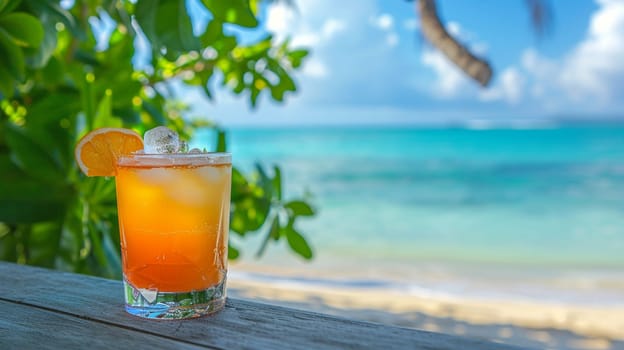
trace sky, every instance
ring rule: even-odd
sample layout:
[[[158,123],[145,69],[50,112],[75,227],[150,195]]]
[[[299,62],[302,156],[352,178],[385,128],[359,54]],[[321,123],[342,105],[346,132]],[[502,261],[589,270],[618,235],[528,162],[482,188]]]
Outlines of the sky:
[[[485,122],[540,123],[563,118],[595,120],[609,118],[624,119],[624,0],[549,0],[551,22],[545,34],[538,36],[532,26],[525,0],[438,0],[438,10],[446,28],[479,55],[486,58],[493,65],[494,75],[489,87],[483,88],[466,77],[443,56],[426,42],[419,33],[419,22],[414,1],[400,0],[294,0],[295,7],[278,4],[266,6],[260,17],[260,27],[252,33],[242,33],[243,38],[270,31],[279,39],[290,38],[293,46],[311,49],[311,53],[301,70],[293,73],[299,91],[286,97],[286,103],[276,104],[264,95],[255,110],[250,107],[247,96],[236,96],[225,90],[217,91],[215,102],[208,102],[199,91],[183,91],[182,98],[192,106],[194,115],[206,116],[224,125],[395,124],[436,124]]]

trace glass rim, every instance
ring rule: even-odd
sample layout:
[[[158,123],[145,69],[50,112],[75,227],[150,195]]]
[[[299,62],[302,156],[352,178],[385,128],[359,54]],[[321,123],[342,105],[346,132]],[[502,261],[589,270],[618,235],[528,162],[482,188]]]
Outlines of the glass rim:
[[[191,165],[195,166],[200,165],[224,165],[231,164],[231,153],[227,152],[213,152],[191,153],[146,153],[139,152],[120,156],[119,157],[117,163],[118,166],[162,166]]]

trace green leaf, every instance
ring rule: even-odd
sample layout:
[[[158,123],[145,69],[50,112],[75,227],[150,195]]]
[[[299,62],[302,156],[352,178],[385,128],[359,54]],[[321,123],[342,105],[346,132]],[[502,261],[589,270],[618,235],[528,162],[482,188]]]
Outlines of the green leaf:
[[[274,176],[272,180],[273,187],[276,199],[279,201],[283,200],[282,199],[282,189],[281,168],[276,165],[273,167],[274,171]]]
[[[129,13],[129,3],[125,3],[125,6],[118,6],[118,0],[104,0],[107,4],[103,6],[111,17],[118,22],[124,25],[128,31],[128,32],[133,38],[137,35],[133,24],[131,15]]]
[[[53,220],[63,215],[64,209],[72,194],[68,189],[43,183],[27,177],[24,173],[14,165],[6,154],[0,155],[0,169],[4,169],[0,174],[0,222],[13,224],[24,223],[33,223],[42,221]]]
[[[205,81],[202,85],[202,90],[208,99],[212,101],[213,99],[213,95],[211,91],[208,83],[208,79],[205,79]],[[212,75],[211,73],[210,75]]]
[[[10,123],[6,123],[5,133],[6,141],[9,146],[11,153],[11,158],[16,165],[27,174],[46,183],[62,183],[65,177],[62,170],[51,155],[42,148],[24,132],[24,130]]]
[[[299,233],[295,230],[293,226],[290,225],[285,228],[285,232],[289,246],[293,249],[294,253],[295,252],[304,258],[309,260],[314,256],[311,249],[304,237]]]
[[[280,79],[279,84],[271,89],[271,93],[273,98],[278,101],[283,101],[284,95],[287,92],[292,92],[296,91],[296,87],[294,82],[290,76],[286,72],[282,70],[282,74],[279,75]]]
[[[33,16],[26,13],[16,12],[0,17],[0,30],[5,30],[17,45],[27,47],[38,47],[42,42],[44,35],[43,27],[40,21]]]
[[[116,278],[120,278],[122,268],[121,266],[120,249],[119,245],[113,242],[110,235],[114,235],[118,236],[118,232],[109,232],[112,230],[109,230],[108,234],[104,234],[102,237],[102,242],[105,254],[109,272],[109,276]]]
[[[0,15],[5,13],[9,13],[10,12],[18,6],[21,1],[22,0],[0,0]]]
[[[74,167],[74,156],[73,152],[76,141],[76,136],[75,132],[77,116],[81,108],[79,93],[74,90],[65,89],[41,95],[33,98],[33,102],[28,109],[24,131],[30,140],[34,140],[40,147],[48,153],[59,166],[62,173],[66,173],[70,168]]]
[[[216,152],[226,152],[227,147],[226,138],[226,132],[220,129],[217,129],[217,135]]]
[[[185,2],[184,0],[177,0],[177,30],[172,34],[170,39],[163,40],[167,43],[180,43],[180,51],[188,51],[199,50],[199,39],[194,35],[191,21],[186,9]],[[172,33],[171,28],[159,22],[158,31],[164,33]],[[173,44],[169,46],[175,47]],[[164,13],[168,15],[167,12]]]
[[[116,203],[115,200],[115,181],[113,178],[101,177],[87,177],[85,178],[81,178],[79,185],[79,192],[85,194],[89,195],[82,199],[91,207],[99,209],[104,209],[109,205],[115,208]]]
[[[63,118],[69,118],[78,113],[81,107],[79,100],[79,96],[77,92],[73,90],[67,90],[63,91],[58,91],[52,94],[48,94],[38,97],[28,109],[28,122],[27,126],[31,132],[33,128],[41,129],[45,129],[46,124],[58,124]],[[40,135],[36,135],[38,138]]]
[[[275,241],[279,240],[281,233],[280,235],[281,229],[279,219],[280,218],[276,215],[273,220],[269,232],[269,237]]]
[[[257,172],[259,176],[258,185],[263,189],[264,193],[264,194],[269,200],[272,198],[274,191],[272,179],[270,179],[266,173],[266,172],[260,163],[256,163],[255,166]]]
[[[96,66],[100,66],[101,64],[94,52],[87,51],[85,50],[77,49],[74,53],[74,59],[87,65]]]
[[[40,146],[36,141],[29,137],[23,129],[7,122],[5,130],[6,141],[9,146],[11,159],[19,168],[27,174],[45,183],[56,184],[64,182],[64,175],[61,167],[56,162],[49,152]]]
[[[291,65],[294,68],[298,68],[301,64],[304,58],[309,54],[309,50],[300,49],[299,50],[295,50],[288,53],[287,55],[290,59]]]
[[[141,122],[140,115],[131,107],[128,107],[124,108],[113,108],[113,114],[118,116],[122,119],[123,123],[121,124],[131,125],[140,124]]]
[[[62,82],[64,76],[64,72],[63,67],[60,61],[55,57],[51,56],[46,65],[42,70],[42,76],[45,83],[51,85],[56,85]]]
[[[86,125],[88,130],[92,130],[95,117],[95,108],[96,100],[95,102],[94,83],[94,75],[90,73],[85,74],[82,82],[81,95],[82,109],[85,115],[86,121]]]
[[[145,100],[142,101],[142,106],[145,111],[150,115],[156,124],[160,125],[164,125],[166,124],[166,120],[164,116],[158,108],[151,103]]]
[[[280,226],[279,217],[276,215],[274,215],[270,228],[263,240],[259,249],[256,254],[256,258],[261,258],[264,253],[268,244],[271,239],[275,241],[279,240],[280,236]]]
[[[152,1],[138,1],[135,8],[135,17],[143,32],[147,38],[151,42],[154,47],[159,45],[157,36],[155,31],[156,21],[156,17],[158,6],[161,2],[158,0],[154,0]]]
[[[244,236],[246,232],[259,230],[265,222],[271,209],[271,193],[266,191],[271,189],[270,180],[264,174],[263,180],[259,180],[258,184],[252,183],[246,178],[234,167],[232,170],[232,189],[231,193],[232,205],[231,203],[232,211],[230,226],[232,231]],[[264,173],[259,165],[258,166],[259,172]]]
[[[40,196],[38,199],[26,200],[22,198],[7,200],[0,198],[0,221],[11,224],[32,223],[54,220],[63,216],[65,201],[46,198]],[[45,191],[45,188],[41,188],[40,191]]]
[[[66,10],[61,7],[57,2],[46,0],[28,0],[28,4],[34,11],[42,21],[47,32],[51,28],[44,24],[48,21],[55,23],[59,21],[63,23],[69,30],[73,36],[80,40],[84,40],[87,37],[80,27],[76,22],[75,18]],[[52,32],[56,35],[56,29]]]
[[[32,68],[40,68],[45,66],[56,48],[57,44],[56,18],[52,16],[48,13],[44,11],[39,18],[43,26],[44,32],[43,38],[41,44],[35,49],[26,49],[26,64]]]
[[[111,278],[119,278],[121,269],[119,252],[119,248],[111,241],[110,236],[119,234],[116,232],[111,232],[111,226],[107,221],[97,215],[93,215],[91,219],[87,224],[90,241],[92,245],[91,256],[96,259],[101,275]]]
[[[257,89],[254,84],[251,88],[250,99],[252,108],[255,108],[257,103],[257,99],[261,90]]]
[[[134,109],[133,100],[134,96],[140,96],[143,87],[139,81],[123,78],[122,69],[119,69],[119,74],[114,77],[107,77],[107,80],[114,79],[114,81],[110,83],[105,87],[111,89],[114,93],[114,97],[112,100],[112,107],[114,112],[117,109]],[[133,71],[129,70],[126,73],[125,77],[131,76],[132,72]],[[117,67],[111,67],[112,70],[119,68]]]
[[[200,37],[201,46],[204,48],[212,46],[216,42],[223,36],[223,23],[220,21],[214,19],[209,22],[204,33]]]
[[[219,0],[202,0],[202,2],[213,15],[214,18],[223,22],[236,24],[245,27],[252,28],[257,26],[258,22],[252,11],[248,0],[231,0],[227,1]]]
[[[24,79],[24,73],[25,69],[24,56],[22,51],[11,39],[5,32],[0,31],[0,65],[5,67],[14,79],[21,81]]]
[[[228,259],[231,260],[236,260],[240,255],[240,253],[238,249],[234,247],[231,243],[228,243]]]
[[[28,238],[28,264],[50,268],[54,267],[55,259],[58,253],[61,234],[61,224],[57,221],[52,222],[44,222],[33,225]]]
[[[0,99],[1,101],[4,97],[5,98],[7,99],[12,97],[13,95],[13,84],[14,80],[10,73],[2,66],[0,64],[0,92],[2,95]]]
[[[90,252],[97,262],[101,270],[105,270],[108,266],[106,255],[103,249],[101,236],[107,233],[101,232],[99,227],[96,228],[94,222],[90,222],[87,224],[89,236],[92,248]]]
[[[150,41],[154,49],[158,51],[161,48],[166,48],[167,53],[199,50],[199,40],[193,33],[191,21],[186,9],[184,0],[155,0],[151,1],[139,1],[136,6],[135,13],[136,18],[146,36]]]
[[[294,200],[296,201],[292,201],[285,204],[284,207],[291,210],[296,216],[311,216],[315,215],[315,213],[313,209],[309,204],[304,201],[298,200]]]
[[[86,226],[83,227],[83,218],[85,215],[85,211],[89,211],[88,206],[83,205],[82,201],[73,201],[73,205],[70,206],[63,222],[62,233],[60,244],[60,254],[63,261],[67,263],[69,268],[74,271],[79,271],[83,262],[81,254],[82,249],[88,240],[85,230],[86,230]]]
[[[12,232],[10,231],[6,234],[4,236],[0,236],[0,259],[6,261],[16,262],[18,258],[18,250],[17,248],[18,242],[14,229]]]
[[[232,167],[232,186],[231,197],[232,201],[237,201],[243,198],[248,195],[248,190],[250,185],[245,177],[236,167]]]
[[[232,36],[224,36],[214,43],[213,47],[216,49],[220,56],[226,55],[237,46],[237,41],[236,37]],[[220,60],[219,63],[225,65],[231,64],[231,62],[227,60]],[[226,71],[229,69],[224,69],[222,70]]]
[[[242,52],[242,56],[243,56],[247,59],[254,60],[258,60],[265,59],[269,56],[268,54],[272,47],[272,39],[273,39],[272,35],[267,35],[257,43],[242,47],[241,48]]]
[[[95,117],[93,127],[95,129],[103,127],[122,127],[121,119],[114,117],[112,113],[112,91],[109,89],[107,89],[99,103]]]
[[[255,231],[261,228],[267,217],[270,210],[270,200],[265,197],[259,197],[247,194],[244,198],[240,198],[231,204],[233,211],[232,213],[230,226],[232,231],[244,235],[246,232]]]

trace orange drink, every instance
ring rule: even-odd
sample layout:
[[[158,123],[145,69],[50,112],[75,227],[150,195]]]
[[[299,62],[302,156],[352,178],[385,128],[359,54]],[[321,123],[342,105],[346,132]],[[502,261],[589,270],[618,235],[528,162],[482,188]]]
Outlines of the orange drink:
[[[221,309],[225,301],[225,285],[227,266],[227,245],[231,180],[231,156],[225,153],[139,154],[119,156],[116,169],[117,198],[123,270],[127,311],[136,315],[149,318],[183,318],[200,316]]]
[[[101,128],[90,131],[79,140],[74,151],[76,163],[85,176],[114,176],[116,180],[117,199],[126,312],[145,318],[176,319],[197,317],[219,311],[225,304],[231,177],[231,156],[227,153],[207,153],[194,149],[187,153],[187,145],[174,130],[161,126],[145,132],[145,141],[134,130],[121,128]]]

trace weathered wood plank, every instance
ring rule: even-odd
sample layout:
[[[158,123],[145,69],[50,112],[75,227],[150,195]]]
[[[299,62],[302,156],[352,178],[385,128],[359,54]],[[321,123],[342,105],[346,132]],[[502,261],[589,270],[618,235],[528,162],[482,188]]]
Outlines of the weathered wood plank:
[[[121,328],[117,326],[104,324],[38,308],[4,301],[0,301],[0,349],[79,349],[83,348],[96,349],[134,349],[139,348],[202,349],[203,347],[151,335],[128,329]]]
[[[225,310],[213,316],[183,321],[163,321],[145,320],[128,315],[123,309],[122,287],[120,282],[92,277],[6,263],[0,263],[0,300],[23,303],[34,306],[57,310],[85,319],[92,320],[173,339],[182,339],[190,344],[215,348],[234,349],[269,349],[286,347],[294,349],[361,349],[366,348],[447,349],[518,349],[510,346],[454,336],[338,318],[332,316],[228,298]]]

